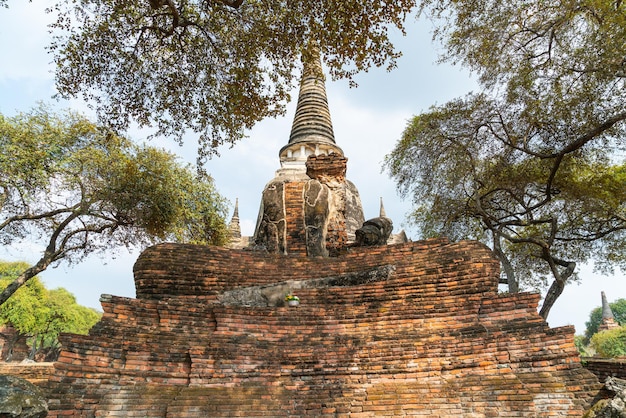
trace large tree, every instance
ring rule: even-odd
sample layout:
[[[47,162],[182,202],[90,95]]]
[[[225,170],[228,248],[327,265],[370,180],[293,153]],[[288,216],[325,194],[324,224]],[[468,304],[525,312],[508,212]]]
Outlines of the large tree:
[[[395,28],[403,32],[403,21],[415,6],[415,0],[286,1],[282,0],[65,0],[57,3],[58,22],[53,26],[61,30],[52,45],[57,67],[57,86],[62,96],[70,97],[81,96],[94,105],[107,125],[123,130],[132,121],[158,127],[158,133],[180,139],[187,129],[199,133],[203,154],[213,151],[222,143],[232,143],[243,136],[244,129],[267,117],[282,114],[300,64],[300,54],[312,45],[318,46],[333,77],[350,77],[357,72],[375,66],[393,67],[399,54],[390,42],[389,32]]]
[[[74,295],[62,288],[48,290],[36,275],[24,286],[17,291],[13,297],[0,307],[0,324],[12,326],[18,333],[18,338],[29,338],[31,346],[30,356],[33,360],[38,352],[44,352],[53,358],[59,349],[58,336],[60,332],[68,332],[86,335],[89,330],[100,318],[101,314],[92,309],[77,304]],[[0,261],[0,289],[5,287],[16,279],[29,265],[24,262],[8,262]]]
[[[4,245],[14,245],[23,241],[39,243],[43,246],[38,261],[26,269],[0,293],[0,306],[22,285],[53,263],[78,260],[94,251],[111,250],[119,246],[141,246],[165,239],[196,243],[219,244],[224,242],[226,235],[225,217],[226,213],[225,201],[217,192],[210,177],[198,175],[190,166],[180,164],[173,154],[151,147],[136,147],[130,141],[94,124],[74,113],[52,114],[43,107],[8,119],[0,114],[0,242]]]
[[[423,10],[442,20],[435,36],[447,43],[447,59],[460,62],[477,73],[483,91],[431,109],[411,121],[386,163],[402,192],[412,196],[417,208],[412,217],[427,235],[445,233],[457,238],[478,238],[490,243],[500,258],[511,291],[517,291],[517,284],[539,286],[551,278],[541,311],[545,319],[567,282],[575,277],[577,263],[595,261],[597,266],[609,271],[616,265],[625,266],[626,194],[626,167],[622,158],[626,143],[626,60],[624,55],[626,35],[626,3],[602,0],[552,2],[546,1],[475,2],[467,0],[423,0]]]

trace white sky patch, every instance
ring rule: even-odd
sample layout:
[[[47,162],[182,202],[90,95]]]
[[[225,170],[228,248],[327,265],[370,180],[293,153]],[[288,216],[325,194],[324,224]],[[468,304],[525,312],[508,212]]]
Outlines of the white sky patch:
[[[343,150],[348,160],[347,178],[353,182],[359,190],[364,209],[365,218],[370,219],[379,216],[380,200],[382,196],[387,214],[394,222],[394,232],[399,232],[409,208],[397,195],[395,185],[385,172],[381,172],[385,155],[391,151],[400,137],[410,113],[398,110],[375,109],[370,107],[361,106],[343,96],[332,101],[331,112],[333,119],[336,142]]]
[[[50,6],[53,2],[42,0],[35,0],[31,2],[23,1],[9,1],[9,9],[0,9],[0,51],[9,51],[13,53],[3,55],[2,65],[0,67],[0,82],[5,82],[13,80],[30,79],[31,82],[39,83],[51,79],[53,69],[52,56],[46,53],[46,47],[49,43],[50,37],[47,26],[54,20],[54,16],[45,12],[46,7]]]

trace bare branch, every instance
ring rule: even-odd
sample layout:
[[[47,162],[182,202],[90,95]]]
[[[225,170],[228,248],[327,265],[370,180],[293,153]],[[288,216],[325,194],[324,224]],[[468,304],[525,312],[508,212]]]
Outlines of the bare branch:
[[[610,129],[616,124],[625,120],[626,120],[626,112],[622,112],[608,118],[602,123],[588,131],[571,142],[565,147],[558,152],[552,154],[547,158],[554,158],[571,153],[581,148],[589,142],[595,139],[600,135]],[[559,168],[556,166],[555,170]]]
[[[80,203],[71,207],[61,208],[54,210],[37,214],[30,214],[18,215],[10,217],[4,220],[0,225],[0,231],[8,225],[14,222],[25,221],[32,221],[44,219],[51,218],[64,213],[70,213],[74,211],[80,207]]]

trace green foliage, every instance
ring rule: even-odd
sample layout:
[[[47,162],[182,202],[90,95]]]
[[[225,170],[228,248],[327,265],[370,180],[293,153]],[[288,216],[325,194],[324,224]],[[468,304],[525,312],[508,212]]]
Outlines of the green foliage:
[[[581,357],[587,357],[591,355],[588,351],[587,342],[584,336],[579,335],[575,335],[574,340],[575,345],[578,352]]]
[[[86,118],[74,113],[52,114],[43,106],[28,113],[9,118],[0,115],[0,242],[5,246],[25,240],[41,242],[45,248],[36,264],[26,269],[0,296],[0,304],[26,281],[52,264],[62,260],[75,261],[94,251],[111,250],[120,246],[144,246],[163,239],[206,244],[222,244],[227,236],[225,200],[218,194],[210,177],[198,174],[189,166],[182,166],[173,154],[151,147],[136,147],[128,140],[90,122]]]
[[[27,284],[16,291],[14,295],[4,304],[0,308],[0,324],[11,324],[21,335],[31,336],[31,344],[35,345],[33,352],[43,349],[57,347],[59,333],[64,332],[79,334],[87,334],[89,330],[100,318],[101,314],[92,309],[77,304],[74,295],[62,288],[47,290],[36,275],[29,280]],[[0,261],[0,289],[4,289],[29,267],[27,263],[21,262],[6,262]]]
[[[58,36],[52,45],[57,67],[57,86],[62,95],[69,97],[81,95],[94,105],[109,125],[124,129],[132,119],[142,125],[156,125],[159,134],[180,139],[187,128],[199,133],[204,152],[211,152],[223,142],[231,143],[243,137],[243,131],[266,117],[282,114],[296,75],[302,51],[311,46],[311,41],[316,41],[334,77],[350,77],[357,72],[375,66],[393,67],[398,56],[389,39],[389,32],[394,28],[403,32],[403,21],[415,6],[414,0],[389,1],[385,0],[306,1],[262,0],[222,0],[210,1],[188,0],[161,1],[157,0],[87,0],[83,1],[60,1],[55,8],[60,16],[55,26]]]
[[[545,317],[567,283],[575,279],[577,263],[593,261],[602,272],[610,272],[617,266],[626,267],[626,162],[618,160],[626,145],[626,63],[623,59],[623,40],[626,36],[626,8],[624,4],[601,0],[580,2],[508,1],[422,0],[422,10],[439,19],[440,24],[435,35],[447,44],[447,60],[460,61],[478,74],[484,91],[432,108],[410,120],[401,139],[386,160],[386,166],[402,193],[413,200],[416,210],[410,215],[424,236],[447,235],[453,239],[474,238],[493,246],[502,263],[508,283],[547,291],[540,313]]]
[[[58,334],[64,332],[79,334],[86,334],[99,320],[102,315],[93,309],[77,304],[76,300],[73,294],[62,288],[56,288],[48,291],[43,310],[40,315],[41,328],[30,331],[39,337],[40,344],[40,348],[53,346],[56,345]]]
[[[599,327],[602,321],[602,307],[595,307],[590,313],[589,320],[585,324],[586,327],[585,332],[585,340],[588,344],[593,335],[597,333]],[[626,299],[621,298],[609,304],[615,319],[621,326],[626,325]]]
[[[603,331],[595,334],[591,337],[590,346],[594,348],[598,355],[605,358],[613,358],[626,356],[626,327],[621,327],[615,329]]]
[[[15,297],[12,298],[0,307],[0,321],[4,324],[12,324],[18,332],[25,335],[29,335],[42,327],[42,312],[46,311],[45,302],[47,295],[47,291],[44,286],[38,278],[34,277],[24,286],[15,293]],[[17,262],[13,263],[0,261],[0,289],[4,289],[24,271],[30,266],[26,262]]]
[[[139,224],[147,233],[163,239],[171,239],[182,242],[219,245],[224,243],[226,238],[225,201],[216,191],[212,179],[204,174],[194,173],[190,166],[177,165],[174,155],[155,148],[144,147],[137,150],[134,157],[115,161],[116,169],[107,172],[105,196],[126,218],[139,220]]]

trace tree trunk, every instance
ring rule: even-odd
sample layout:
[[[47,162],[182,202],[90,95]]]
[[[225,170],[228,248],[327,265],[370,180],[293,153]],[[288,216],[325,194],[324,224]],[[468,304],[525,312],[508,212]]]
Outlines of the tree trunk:
[[[10,296],[12,296],[16,291],[33,277],[39,273],[45,270],[52,261],[51,257],[46,254],[33,266],[24,271],[24,272],[6,287],[0,294],[0,306],[6,302]]]
[[[494,231],[492,231],[493,234],[494,252],[501,262],[502,268],[506,277],[507,281],[508,289],[509,293],[519,293],[519,285],[515,275],[515,272],[512,265],[510,261],[503,251],[501,247],[501,236]]]
[[[544,257],[544,258],[550,265],[553,275],[555,279],[548,290],[539,313],[546,320],[551,309],[554,304],[563,291],[567,281],[575,271],[576,263],[558,259],[550,256]],[[561,274],[558,270],[557,265],[565,267],[564,271]]]
[[[35,334],[33,338],[33,341],[31,349],[29,355],[28,359],[30,360],[34,360],[37,350],[37,346],[38,334]]]
[[[552,283],[546,295],[543,303],[539,313],[542,317],[546,320],[551,309],[554,304],[563,291],[565,286],[565,282],[556,278]]]
[[[47,247],[42,256],[36,264],[26,270],[0,293],[0,306],[4,304],[15,292],[29,280],[44,270],[54,261],[64,256],[65,249],[65,245],[64,241],[68,239],[67,235],[62,241],[61,248],[57,248],[57,242],[61,234],[68,225],[80,216],[80,205],[76,205],[74,211],[68,215],[66,219],[57,226],[49,240]],[[84,199],[81,203],[85,205]]]
[[[3,347],[3,356],[2,360],[6,362],[10,362],[13,356],[13,350],[15,345],[19,338],[20,334],[16,334],[18,335],[12,339],[9,335],[4,337],[5,341],[5,347]]]

